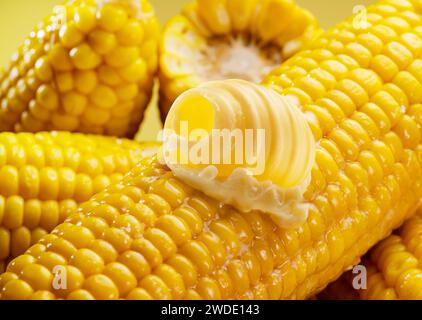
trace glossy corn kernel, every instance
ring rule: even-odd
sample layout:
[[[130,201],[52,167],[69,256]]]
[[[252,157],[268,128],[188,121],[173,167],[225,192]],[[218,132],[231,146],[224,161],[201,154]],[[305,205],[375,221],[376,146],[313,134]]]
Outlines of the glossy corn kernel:
[[[346,294],[351,294],[359,299],[366,300],[422,300],[422,219],[420,211],[418,216],[413,217],[391,236],[381,242],[374,248],[370,252],[361,264],[367,270],[366,279],[366,288],[359,288],[353,289],[353,282],[355,275],[348,273],[331,285],[323,294],[324,298],[332,299],[334,295],[333,288],[339,286],[340,282],[352,290]],[[337,298],[344,299],[346,292],[342,291],[337,294]]]
[[[0,133],[0,262],[0,268],[4,268],[7,261],[23,253],[32,245],[66,219],[68,215],[74,211],[80,203],[84,202],[110,184],[119,181],[142,157],[144,151],[149,148],[148,144],[143,145],[132,141],[98,136],[85,136],[81,134],[57,133],[53,132],[32,134],[26,133],[15,134],[9,133]]]
[[[151,5],[145,0],[79,0],[67,2],[64,6],[57,6],[52,14],[47,17],[33,30],[13,57],[10,63],[0,78],[0,131],[34,132],[52,130],[56,130],[100,134],[124,137],[132,137],[137,131],[152,92],[153,80],[157,66],[159,27]]]
[[[160,53],[160,103],[163,121],[175,99],[184,91],[206,81],[237,78],[252,81],[259,83],[266,74],[272,69],[301,49],[318,33],[319,29],[315,18],[307,11],[299,7],[291,0],[194,0],[184,7],[180,15],[171,19],[165,28],[161,42]]]

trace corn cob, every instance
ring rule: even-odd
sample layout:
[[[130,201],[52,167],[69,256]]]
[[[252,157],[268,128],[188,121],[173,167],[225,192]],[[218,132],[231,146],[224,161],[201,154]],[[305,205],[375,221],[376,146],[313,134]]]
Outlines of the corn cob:
[[[174,100],[184,91],[208,80],[219,80],[231,78],[238,78],[259,83],[265,74],[305,46],[319,31],[317,20],[307,11],[299,7],[291,0],[194,0],[185,6],[180,15],[173,18],[168,22],[163,32],[160,48],[160,109],[164,120]]]
[[[330,286],[338,286],[338,283],[343,283],[353,290],[351,294],[363,300],[422,300],[422,261],[421,257],[422,239],[422,218],[419,211],[419,215],[412,218],[405,223],[395,234],[384,240],[375,247],[371,251],[363,261],[362,265],[366,268],[366,288],[354,290],[352,285],[354,275],[349,272]],[[323,298],[333,299],[333,291],[331,287],[329,292],[324,292]],[[339,297],[344,298],[345,292],[340,292]]]
[[[305,298],[317,293],[357,262],[362,255],[414,213],[422,193],[420,130],[421,121],[418,115],[422,100],[417,79],[421,69],[418,58],[422,49],[422,25],[416,1],[382,1],[368,9],[369,28],[355,31],[351,18],[333,29],[315,43],[312,49],[303,52],[288,61],[267,79],[266,84],[284,94],[297,98],[318,143],[311,183],[305,196],[311,207],[306,223],[297,228],[281,229],[267,214],[259,212],[242,213],[214,201],[176,179],[169,170],[152,159],[145,159],[120,182],[97,194],[51,233],[9,264],[7,272],[0,276],[1,299],[51,299],[55,298],[78,299],[153,299]],[[61,285],[55,266],[62,266],[67,280],[65,288]],[[409,55],[395,55],[397,47]]]
[[[144,148],[148,148],[147,144],[143,145],[127,140],[112,139],[99,136],[84,136],[80,134],[56,133],[19,134],[5,133],[0,133],[0,259],[0,268],[4,268],[7,261],[23,253],[32,245],[66,219],[67,215],[74,211],[80,203],[84,202],[110,184],[118,181],[141,159]]]
[[[59,6],[36,27],[14,55],[4,72],[0,72],[0,131],[34,132],[54,130],[70,131],[131,137],[137,132],[144,110],[150,99],[157,62],[159,27],[152,8],[147,0],[69,0],[64,6]]]

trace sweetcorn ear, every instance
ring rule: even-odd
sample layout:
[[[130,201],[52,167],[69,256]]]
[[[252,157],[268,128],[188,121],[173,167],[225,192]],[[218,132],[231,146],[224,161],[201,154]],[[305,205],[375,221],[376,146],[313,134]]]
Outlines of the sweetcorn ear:
[[[194,0],[184,7],[182,14],[171,19],[164,29],[160,47],[159,61],[160,91],[160,104],[162,119],[164,120],[173,102],[181,93],[206,81],[236,78],[259,83],[268,72],[301,49],[319,33],[317,20],[306,10],[297,6],[293,0]]]
[[[355,290],[352,285],[353,281],[355,275],[349,272],[333,284],[322,294],[322,298],[329,299],[333,299],[334,295],[333,287],[335,287],[342,283],[349,288],[348,294],[352,294],[362,300],[422,300],[422,217],[420,215],[414,217],[409,220],[393,235],[379,243],[367,256],[363,261],[362,266],[366,267],[366,288]],[[341,299],[345,298],[346,291],[338,292],[337,297]]]
[[[131,138],[137,131],[152,92],[153,81],[157,66],[159,27],[152,8],[147,0],[72,0],[61,6],[55,7],[54,12],[45,18],[31,33],[11,59],[10,63],[0,75],[0,131],[34,132],[56,130],[111,135]]]
[[[420,162],[422,158],[421,133],[422,87],[421,80],[422,26],[419,1],[382,1],[368,9],[366,30],[356,29],[352,18],[337,26],[313,44],[311,49],[298,54],[270,75],[265,84],[296,100],[307,118],[318,145],[311,182],[305,197],[310,207],[306,223],[296,228],[282,229],[264,212],[241,213],[228,206],[224,206],[188,187],[154,159],[144,159],[120,183],[110,186],[79,207],[66,221],[9,264],[6,272],[0,276],[0,294],[2,299],[152,299],[251,299],[303,299],[318,293],[358,261],[375,244],[387,236],[415,212],[422,194],[422,172]]]
[[[0,133],[0,268],[4,268],[7,261],[23,253],[32,245],[66,219],[68,215],[74,211],[80,203],[84,202],[110,184],[118,181],[139,161],[150,146],[126,140],[96,136],[86,136],[79,134],[57,133],[53,133],[25,134]]]

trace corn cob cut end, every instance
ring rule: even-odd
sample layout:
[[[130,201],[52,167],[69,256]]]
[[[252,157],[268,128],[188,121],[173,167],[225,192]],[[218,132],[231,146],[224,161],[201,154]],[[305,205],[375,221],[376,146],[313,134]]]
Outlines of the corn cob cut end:
[[[164,30],[160,50],[160,102],[163,122],[175,99],[184,91],[206,81],[229,79],[241,79],[259,83],[268,72],[301,49],[317,35],[319,31],[316,19],[307,11],[297,6],[292,0],[276,0],[266,1],[262,0],[230,1],[221,0],[213,1],[204,1],[198,0],[190,3],[183,9],[182,14],[170,20]]]

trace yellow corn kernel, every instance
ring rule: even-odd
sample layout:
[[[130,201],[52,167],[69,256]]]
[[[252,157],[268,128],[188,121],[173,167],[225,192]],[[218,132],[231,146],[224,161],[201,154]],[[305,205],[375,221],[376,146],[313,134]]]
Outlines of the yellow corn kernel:
[[[68,48],[71,48],[76,46],[81,42],[82,42],[84,35],[77,27],[75,23],[70,23],[66,25],[65,25],[61,28],[60,29],[59,34],[60,40],[63,45]]]
[[[142,59],[139,58],[131,64],[118,70],[118,73],[122,79],[123,79],[130,83],[144,83],[147,79],[148,69],[147,71],[147,66],[146,62]]]
[[[105,31],[101,30],[96,30],[89,34],[89,41],[91,46],[97,53],[102,55],[106,54],[112,50],[113,49],[114,49],[117,44],[116,37],[113,33],[109,33]]]
[[[90,101],[100,108],[110,109],[111,108],[117,103],[117,98],[114,92],[110,87],[102,85],[98,85],[93,91],[90,95]]]
[[[108,31],[113,32],[118,30],[123,27],[128,18],[127,12],[121,7],[115,7],[112,5],[107,4],[103,6],[99,12],[99,26]]]
[[[47,85],[43,85],[38,88],[36,95],[36,101],[42,106],[48,110],[54,110],[58,108],[59,102],[59,98],[56,91],[55,91],[53,87]]]
[[[80,249],[73,255],[69,263],[81,271],[84,275],[89,276],[93,274],[101,273],[104,268],[104,263],[102,259],[99,255],[92,251],[88,249]]]
[[[14,279],[6,283],[4,287],[7,292],[3,293],[2,294],[2,299],[7,300],[12,300],[29,299],[33,293],[33,289],[31,287],[28,283],[21,280]]]
[[[53,71],[51,66],[47,58],[48,57],[42,57],[37,60],[37,61],[35,65],[35,75],[42,81],[43,81],[47,82],[51,80],[53,76]]]
[[[119,295],[118,289],[112,280],[108,277],[102,274],[98,274],[87,278],[84,283],[83,288],[88,292],[96,299],[101,300],[108,300],[117,299]]]
[[[94,7],[86,6],[78,6],[75,10],[75,23],[78,29],[85,33],[89,33],[96,25],[97,24],[96,13],[97,13],[95,8]]]
[[[98,83],[98,78],[97,74],[93,71],[77,71],[75,74],[75,88],[82,94],[88,94],[92,92],[97,85]]]
[[[66,112],[67,113],[73,116],[78,116],[82,114],[88,102],[88,99],[83,95],[76,92],[69,92],[64,95],[62,99],[63,107]]]
[[[110,111],[95,107],[87,107],[84,112],[84,114],[85,120],[87,124],[96,125],[102,125],[106,123],[110,118]]]
[[[141,25],[140,22],[132,20],[128,22],[118,31],[117,35],[117,39],[119,43],[125,46],[136,46],[142,43],[142,42],[144,35],[144,30]]]
[[[75,67],[80,70],[89,70],[94,69],[100,65],[101,61],[101,57],[93,51],[89,45],[85,44],[82,44],[77,47],[73,48],[70,52],[70,57]]]
[[[69,52],[64,47],[59,44],[55,44],[50,50],[48,53],[47,58],[50,62],[54,69],[60,71],[71,71],[73,68],[73,66],[69,56]]]
[[[119,46],[115,48],[105,56],[105,59],[108,65],[109,65],[116,68],[123,67],[129,65],[131,62],[136,60],[139,56],[139,49],[136,47],[127,47]]]
[[[59,73],[56,77],[56,80],[57,86],[60,92],[62,93],[67,92],[73,89],[74,85],[74,83],[73,74],[70,72],[61,72],[63,73]]]

